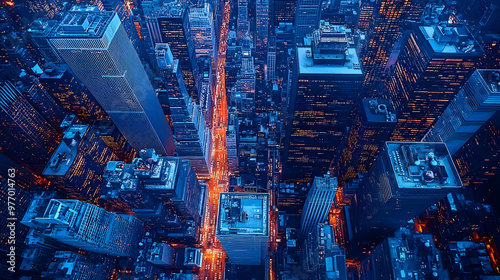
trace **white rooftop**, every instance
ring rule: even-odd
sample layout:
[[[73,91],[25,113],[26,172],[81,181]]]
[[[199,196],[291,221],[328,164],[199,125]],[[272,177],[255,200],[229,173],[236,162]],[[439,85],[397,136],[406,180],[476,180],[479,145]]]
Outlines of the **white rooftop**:
[[[355,48],[348,48],[346,58],[350,61],[348,61],[342,65],[318,64],[314,64],[312,56],[308,57],[307,51],[310,50],[310,47],[297,47],[297,55],[299,66],[299,74],[316,74],[339,75],[364,75],[360,67],[360,62],[355,50]]]

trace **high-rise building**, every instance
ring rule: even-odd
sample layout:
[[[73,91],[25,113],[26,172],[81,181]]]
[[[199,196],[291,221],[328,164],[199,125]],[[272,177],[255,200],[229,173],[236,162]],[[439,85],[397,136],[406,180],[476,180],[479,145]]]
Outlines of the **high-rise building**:
[[[295,33],[296,43],[300,45],[304,44],[303,39],[308,35],[312,34],[314,30],[318,28],[320,22],[321,12],[321,8],[322,2],[318,0],[297,0],[295,16],[295,26],[296,30]]]
[[[52,98],[56,101],[58,105],[66,110],[66,111],[76,115],[84,123],[89,124],[96,120],[105,118],[107,115],[103,109],[84,85],[83,85],[63,66],[52,65],[47,67],[39,79],[42,86]]]
[[[250,30],[250,24],[248,6],[248,0],[238,0],[238,4],[237,6],[238,10],[237,25],[237,38],[240,39],[244,37]]]
[[[460,178],[449,153],[444,143],[422,142],[386,142],[367,175],[362,181],[356,194],[355,201],[351,206],[352,214],[350,214],[351,220],[347,222],[352,224],[353,233],[352,246],[357,246],[355,242],[362,242],[366,241],[371,244],[392,233],[432,205],[442,199],[449,193],[457,190],[462,187]]]
[[[318,280],[347,280],[347,275],[346,258],[344,250],[335,241],[333,226],[322,223],[314,226],[305,238],[302,248],[301,257],[301,267],[308,276],[307,279]]]
[[[376,246],[361,264],[361,279],[366,280],[389,279],[403,279],[410,276],[419,279],[434,279],[441,280],[450,279],[447,270],[443,265],[440,252],[435,246],[432,234],[418,234],[405,229],[397,232],[395,237],[386,238],[383,242]]]
[[[363,75],[355,49],[348,47],[348,39],[344,26],[333,26],[323,22],[321,28],[315,31],[312,47],[298,47],[296,53],[296,67],[294,75],[290,100],[288,122],[286,135],[284,157],[284,176],[286,180],[303,181],[311,181],[316,176],[325,174],[336,153],[347,128],[351,122],[351,116],[362,85]]]
[[[387,96],[392,100],[398,120],[392,139],[399,141],[419,141],[448,105],[473,72],[482,53],[474,39],[465,26],[461,25],[434,25],[430,26],[420,25],[414,28],[389,75],[386,82]]]
[[[308,194],[301,216],[301,239],[307,238],[307,234],[313,231],[313,230],[319,223],[323,223],[327,221],[329,211],[334,201],[338,185],[337,178],[335,177],[331,177],[330,174],[326,174],[322,177],[315,177],[314,181]]]
[[[269,0],[256,0],[256,28],[255,32],[256,42],[256,50],[257,60],[262,63],[266,64],[267,56],[268,45],[269,25]]]
[[[269,230],[269,195],[266,193],[220,193],[218,216],[216,235],[221,244],[228,256],[231,263],[238,265],[262,265],[268,248]]]
[[[137,248],[137,244],[143,225],[138,219],[131,215],[121,215],[109,212],[101,208],[94,205],[76,200],[64,199],[51,199],[47,201],[43,199],[38,199],[33,201],[28,210],[23,218],[22,223],[30,227],[39,229],[43,232],[43,236],[53,241],[75,247],[88,252],[106,254],[117,257],[128,256],[132,256]]]
[[[339,178],[339,185],[343,186],[349,179],[357,177],[358,172],[367,172],[378,154],[379,149],[390,137],[397,121],[390,99],[363,99],[356,111],[356,117],[347,135],[346,144],[343,150],[337,165],[337,175]]]
[[[45,271],[41,273],[42,279],[76,279],[81,278],[97,280],[105,280],[110,278],[113,272],[115,262],[113,259],[96,254],[92,254],[84,255],[70,251],[56,251],[50,263]]]
[[[417,0],[383,0],[381,1],[363,1],[360,20],[358,24],[362,30],[368,30],[368,38],[369,42],[365,53],[360,54],[364,70],[366,74],[364,85],[365,94],[370,98],[372,90],[376,88],[378,82],[382,81],[385,70],[393,51],[399,51],[395,47],[400,46],[401,40],[405,40],[402,31],[406,24],[413,22],[418,22],[425,6],[425,1]]]
[[[474,190],[474,194],[480,199],[495,206],[499,210],[500,206],[498,200],[494,199],[499,193],[496,187],[497,183],[500,178],[500,174],[498,167],[500,164],[500,113],[496,113],[493,117],[482,125],[477,131],[453,156],[453,158],[464,185]]]
[[[179,65],[179,60],[174,58],[168,44],[156,44],[155,51],[158,63],[162,76],[166,93],[162,91],[158,92],[159,102],[164,106],[168,101],[168,118],[170,119],[174,136],[174,140],[176,155],[186,160],[190,161],[192,167],[198,176],[203,177],[208,177],[210,173],[211,143],[211,136],[210,129],[207,127],[201,107],[193,101],[187,92]]]
[[[128,212],[132,212],[147,225],[155,230],[156,235],[164,239],[179,242],[195,242],[198,238],[197,233],[202,217],[202,206],[204,202],[204,190],[197,181],[196,175],[189,165],[189,161],[181,160],[177,157],[160,157],[151,149],[139,151],[139,157],[130,164],[118,161],[110,161],[105,169],[105,182],[101,189],[101,197],[108,208]]]
[[[148,27],[152,35],[153,45],[160,43],[164,43],[168,44],[175,58],[179,60],[179,66],[185,83],[186,89],[190,97],[197,103],[199,99],[194,78],[193,69],[196,65],[194,45],[190,34],[191,30],[187,7],[182,3],[173,0],[173,2],[165,3],[156,13],[154,18],[148,23]]]
[[[295,21],[295,11],[297,3],[297,1],[295,0],[289,1],[291,0],[274,0],[276,1],[272,1],[272,23],[273,27],[277,27],[281,23],[294,23]]]
[[[213,18],[213,13],[211,5],[209,3],[205,3],[202,7],[189,7],[189,17],[190,35],[192,38],[196,55],[196,56],[205,55],[209,55],[213,60],[215,55],[217,55],[216,42],[215,30]]]
[[[69,11],[49,35],[49,41],[75,74],[77,78],[84,83],[121,132],[127,139],[132,146],[138,150],[145,147],[151,147],[163,154],[173,154],[174,148],[172,133],[163,115],[153,89],[136,51],[132,45],[116,13],[112,12],[100,11],[95,7],[76,7]]]
[[[124,136],[113,123],[109,118],[104,120],[100,120],[93,123],[92,127],[96,132],[99,136],[106,144],[116,156],[120,160],[130,162],[136,157],[137,151],[129,144],[127,140]]]
[[[99,197],[100,186],[102,182],[102,176],[108,161],[115,159],[115,155],[100,138],[98,134],[89,125],[84,125],[72,124],[65,132],[61,142],[53,154],[42,175],[51,181],[51,187],[60,192],[65,194],[68,198],[92,201]]]
[[[44,119],[40,113],[32,106],[15,86],[9,82],[0,82],[0,130],[2,133],[0,140],[0,146],[3,152],[14,160],[25,164],[35,171],[41,173],[44,167],[47,163],[52,153],[56,148],[59,141],[60,133]]]
[[[433,127],[427,133],[421,141],[438,142],[444,142],[452,155],[462,147],[486,121],[488,121],[496,112],[500,110],[500,70],[476,70],[474,73],[459,91],[457,95],[439,117]]]

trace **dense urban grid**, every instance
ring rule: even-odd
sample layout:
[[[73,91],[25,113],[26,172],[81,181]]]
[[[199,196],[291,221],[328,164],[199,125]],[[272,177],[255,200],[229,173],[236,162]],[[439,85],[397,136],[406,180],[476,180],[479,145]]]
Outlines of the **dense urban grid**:
[[[61,0],[1,0],[0,5],[0,235],[0,279],[115,280],[123,279],[154,280],[500,280],[500,137],[500,0]]]

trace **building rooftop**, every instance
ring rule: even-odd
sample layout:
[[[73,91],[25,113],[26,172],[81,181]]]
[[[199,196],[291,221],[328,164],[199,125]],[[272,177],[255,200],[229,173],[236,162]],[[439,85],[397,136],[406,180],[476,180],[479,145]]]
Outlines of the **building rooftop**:
[[[311,51],[311,47],[297,47],[297,55],[299,66],[300,74],[309,74],[342,75],[363,75],[363,73],[360,66],[360,62],[356,52],[355,48],[347,48],[345,52],[345,57],[346,61],[342,65],[330,64],[315,64]]]
[[[364,113],[368,122],[373,123],[396,123],[397,119],[391,102],[389,99],[363,99],[362,101]]]
[[[220,193],[220,199],[219,214],[217,228],[217,235],[253,235],[268,236],[268,212],[269,204],[268,199],[269,195],[265,193]]]
[[[165,1],[162,6],[158,11],[157,17],[177,18],[181,18],[184,14],[186,8],[183,3],[180,2],[176,0],[171,0],[173,1]]]
[[[443,24],[441,25],[429,25],[419,26],[419,29],[422,34],[431,47],[433,51],[437,53],[458,54],[479,54],[479,48],[476,42],[468,30],[464,25],[449,25]]]
[[[66,131],[61,142],[52,156],[48,164],[43,172],[43,175],[49,175],[62,176],[66,174],[70,168],[78,152],[78,146],[80,142],[83,138],[89,127],[88,125],[73,125]]]
[[[441,189],[445,188],[447,189],[460,188],[462,185],[460,177],[445,144],[436,142],[386,142],[386,146],[397,184],[399,189],[404,188]]]
[[[388,249],[390,254],[389,259],[390,257],[394,277],[397,279],[447,279],[447,273],[443,267],[439,253],[434,244],[433,237],[431,234],[419,234],[411,235],[408,233],[401,233],[394,237],[388,238]]]
[[[92,38],[98,38],[102,37],[108,25],[109,25],[116,14],[113,12],[105,11],[101,11],[95,6],[91,6],[87,7],[83,6],[74,6],[53,29],[50,35],[51,38],[73,38],[77,37]]]
[[[480,74],[489,89],[492,93],[499,93],[500,91],[500,70],[492,69],[480,69],[482,70],[477,70]],[[495,102],[500,103],[500,99]]]

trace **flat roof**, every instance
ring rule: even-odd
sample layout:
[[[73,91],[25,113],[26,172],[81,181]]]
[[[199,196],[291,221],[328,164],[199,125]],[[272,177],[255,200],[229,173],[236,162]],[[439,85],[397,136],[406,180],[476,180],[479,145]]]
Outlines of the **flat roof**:
[[[217,228],[217,236],[224,235],[253,235],[268,236],[268,227],[269,195],[266,193],[220,193],[220,199],[219,214]]]
[[[478,47],[474,39],[466,27],[462,25],[424,25],[418,27],[420,31],[434,52],[438,53],[459,54],[478,54]]]
[[[311,47],[297,47],[297,55],[299,66],[299,74],[315,74],[338,75],[364,75],[360,67],[360,62],[356,52],[355,48],[348,48],[346,53],[346,57],[349,61],[345,62],[343,65],[323,64],[314,64],[314,61],[311,55],[309,55],[307,51],[311,51]]]
[[[75,7],[68,12],[64,17],[53,29],[50,35],[51,38],[73,38],[77,37],[94,38],[98,38],[102,37],[107,27],[111,22],[116,13],[109,11],[101,11],[92,6],[90,7]]]
[[[49,175],[62,176],[66,174],[70,168],[73,163],[76,156],[78,152],[78,146],[80,142],[83,138],[86,132],[89,127],[88,125],[72,125],[66,132],[63,137],[63,139],[53,154],[43,172],[43,175]]]
[[[366,98],[362,100],[363,108],[364,113],[368,122],[375,123],[396,123],[397,119],[390,99],[374,99]]]
[[[462,182],[447,148],[445,144],[440,142],[385,142],[397,184],[398,188],[437,189],[448,188],[446,189],[461,188]]]

